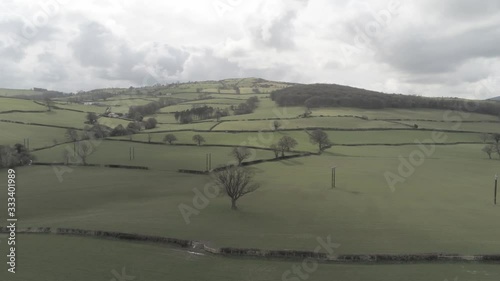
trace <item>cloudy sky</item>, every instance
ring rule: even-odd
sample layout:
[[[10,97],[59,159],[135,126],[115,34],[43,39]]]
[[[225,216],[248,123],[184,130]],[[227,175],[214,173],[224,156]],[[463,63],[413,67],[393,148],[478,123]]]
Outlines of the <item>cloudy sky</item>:
[[[370,0],[282,0],[254,1],[230,0],[137,1],[133,0],[95,0],[80,1],[58,0],[1,0],[0,5],[0,88],[25,88],[40,87],[71,92],[96,88],[139,86],[180,81],[211,80],[240,77],[258,77],[274,80],[308,83],[335,83],[388,92],[434,96],[455,96],[481,99],[499,95],[500,75],[500,0],[434,0]]]

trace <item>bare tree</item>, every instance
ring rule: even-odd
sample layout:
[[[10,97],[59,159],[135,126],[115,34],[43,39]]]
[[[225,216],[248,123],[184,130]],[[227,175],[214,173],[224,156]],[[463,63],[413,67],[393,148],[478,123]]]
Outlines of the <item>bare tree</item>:
[[[215,174],[215,184],[220,187],[231,200],[231,210],[237,210],[236,201],[243,196],[256,190],[259,188],[259,184],[255,183],[252,183],[253,175],[250,171],[241,167],[230,167],[220,171]]]
[[[175,141],[177,141],[177,139],[175,135],[171,134],[167,134],[167,136],[166,134],[163,140],[164,142],[168,142],[170,145]]]
[[[197,142],[198,147],[199,146],[203,143],[206,142],[202,135],[196,134],[198,135],[194,135],[192,139],[196,144]]]
[[[492,156],[491,156],[495,149],[495,146],[490,144],[487,145],[482,148],[482,151],[486,153],[489,157],[489,159],[492,159]]]
[[[480,133],[480,139],[484,142],[482,143],[486,143],[491,139],[491,135],[487,133],[482,133],[481,135]]]
[[[327,148],[331,147],[331,143],[330,141],[327,133],[320,129],[317,129],[310,133],[306,131],[309,135],[311,144],[317,144],[319,148],[319,154]]]
[[[275,158],[278,158],[279,156],[280,151],[279,147],[275,144],[272,144],[270,147],[270,149],[274,152],[275,156]]]
[[[83,164],[83,165],[87,165],[87,157],[91,155],[94,152],[93,149],[92,145],[87,141],[80,141],[82,142],[78,142],[77,149],[76,151]]]
[[[44,98],[45,104],[49,112],[52,111],[52,107],[54,106],[54,102],[50,97],[46,97]]]
[[[282,125],[283,124],[279,121],[277,120],[276,119],[273,123],[274,130],[276,131],[280,130],[279,129]]]
[[[500,159],[500,134],[496,133],[494,135],[493,133],[490,137],[494,142],[494,147],[493,151],[497,153]]]
[[[251,156],[251,151],[246,147],[234,147],[231,152],[230,155],[234,157],[238,162],[239,167],[243,161]]]
[[[283,158],[285,156],[285,152],[287,152],[294,148],[297,144],[298,144],[296,140],[289,136],[283,136],[279,141],[277,145],[281,152]]]
[[[73,142],[78,140],[78,134],[77,130],[73,129],[67,129],[66,133],[65,134],[66,138],[71,141],[73,141]]]

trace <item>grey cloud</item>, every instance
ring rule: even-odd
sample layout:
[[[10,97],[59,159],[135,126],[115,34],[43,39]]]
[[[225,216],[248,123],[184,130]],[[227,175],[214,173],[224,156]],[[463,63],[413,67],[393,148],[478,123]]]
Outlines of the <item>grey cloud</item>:
[[[478,58],[496,58],[500,56],[500,49],[497,47],[500,42],[500,27],[496,26],[485,28],[475,29],[452,36],[423,38],[419,38],[410,33],[406,37],[393,40],[381,48],[379,55],[380,61],[388,63],[397,68],[406,72],[419,74],[426,73],[442,73],[454,71],[461,65],[471,59]]]
[[[91,23],[80,25],[79,29],[80,31],[78,37],[69,44],[72,47],[75,58],[79,61],[81,65],[86,66],[107,67],[112,66],[114,59],[117,55],[117,51],[124,51],[126,48],[109,30],[99,23],[91,22]]]
[[[149,44],[142,48],[134,48],[127,42],[123,39],[118,37],[111,31],[104,26],[96,22],[92,22],[80,26],[80,32],[77,37],[69,44],[72,47],[74,56],[82,66],[90,68],[98,77],[110,80],[117,80],[128,81],[136,85],[150,85],[152,80],[159,83],[170,76],[178,74],[183,71],[185,63],[189,56],[189,53],[181,49],[164,44]]]
[[[482,18],[500,13],[500,1],[496,0],[484,0],[480,1],[462,0],[451,0],[431,1],[433,0],[424,2],[424,8],[432,13],[432,12],[437,13],[444,19],[448,18],[456,20],[473,20],[478,18]]]

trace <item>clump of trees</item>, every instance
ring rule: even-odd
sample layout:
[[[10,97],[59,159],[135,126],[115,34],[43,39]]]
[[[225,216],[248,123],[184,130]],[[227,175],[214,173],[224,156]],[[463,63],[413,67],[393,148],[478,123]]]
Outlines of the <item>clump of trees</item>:
[[[143,105],[136,106],[132,106],[129,108],[128,117],[137,121],[142,121],[144,117],[145,116],[154,114],[160,109],[164,107],[176,104],[179,101],[163,97],[158,100],[159,101],[154,101],[150,103]]]
[[[148,118],[144,123],[145,130],[146,129],[152,129],[156,128],[158,122],[157,121],[155,118]]]
[[[486,114],[497,116],[500,111],[500,103],[492,101],[468,101],[456,98],[434,98],[411,95],[393,94],[388,94],[356,88],[331,84],[316,84],[312,85],[297,85],[273,91],[270,98],[280,106],[304,106],[308,108],[329,107],[350,107],[372,109],[395,108],[428,108],[433,109],[456,110]]]
[[[214,177],[215,183],[231,200],[231,210],[238,210],[236,203],[238,199],[245,195],[255,191],[261,186],[257,183],[253,183],[253,174],[250,170],[240,167],[232,166],[215,173]]]
[[[91,124],[92,125],[98,122],[98,120],[99,116],[94,112],[88,112],[86,116],[86,122],[84,123],[89,124]]]
[[[174,116],[177,121],[182,124],[187,124],[192,122],[196,120],[203,120],[215,118],[219,119],[222,117],[230,115],[227,109],[222,110],[215,108],[204,105],[206,106],[196,107],[187,110],[175,112]]]
[[[0,145],[0,168],[11,168],[28,165],[34,160],[35,160],[35,156],[31,154],[25,146],[21,144],[17,143],[13,147],[5,145]]]
[[[237,106],[236,107],[232,106],[232,110],[233,110],[235,115],[240,115],[253,113],[254,111],[258,106],[259,100],[256,96],[248,98],[244,103],[241,103]]]

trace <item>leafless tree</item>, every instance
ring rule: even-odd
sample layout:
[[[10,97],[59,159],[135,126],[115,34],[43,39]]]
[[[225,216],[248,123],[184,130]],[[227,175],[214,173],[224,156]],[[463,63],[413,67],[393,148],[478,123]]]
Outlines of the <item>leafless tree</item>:
[[[327,133],[320,129],[316,129],[318,130],[314,130],[312,133],[306,132],[308,133],[310,138],[310,142],[313,144],[317,144],[319,148],[319,154],[327,148],[331,147],[331,143],[330,141]]]
[[[485,146],[484,146],[482,150],[484,152],[489,156],[489,159],[492,159],[492,156],[491,156],[495,149],[495,146],[490,144],[489,144]]]
[[[294,148],[298,143],[297,142],[295,139],[289,136],[283,136],[279,141],[277,145],[281,152],[283,158],[285,156],[285,152],[287,152]]]
[[[48,97],[46,97],[44,98],[45,104],[49,112],[53,110],[52,109],[54,106],[54,101],[50,98]]]
[[[234,147],[231,152],[230,155],[234,157],[238,162],[239,167],[243,161],[251,156],[251,151],[246,147]]]
[[[275,156],[275,158],[278,158],[279,156],[280,151],[279,147],[275,144],[272,144],[270,147],[270,149],[274,152]]]
[[[500,159],[500,134],[496,133],[492,135],[490,137],[494,142],[494,152],[496,152]]]
[[[73,129],[67,129],[66,133],[65,134],[66,138],[71,141],[73,141],[73,142],[78,140],[78,134],[77,130]]]
[[[78,143],[76,153],[77,151],[77,154],[81,160],[83,164],[83,165],[87,165],[87,157],[91,155],[94,152],[93,149],[92,145],[87,141],[82,141]]]
[[[230,197],[231,201],[231,210],[237,210],[236,201],[243,196],[256,190],[260,187],[259,184],[252,182],[253,174],[248,170],[241,167],[234,167],[234,166],[222,170],[218,172],[214,175],[215,179],[215,184],[222,189],[223,192]]]
[[[484,142],[482,143],[486,143],[491,139],[491,135],[487,133],[482,133],[481,135],[480,133],[480,139]]]

